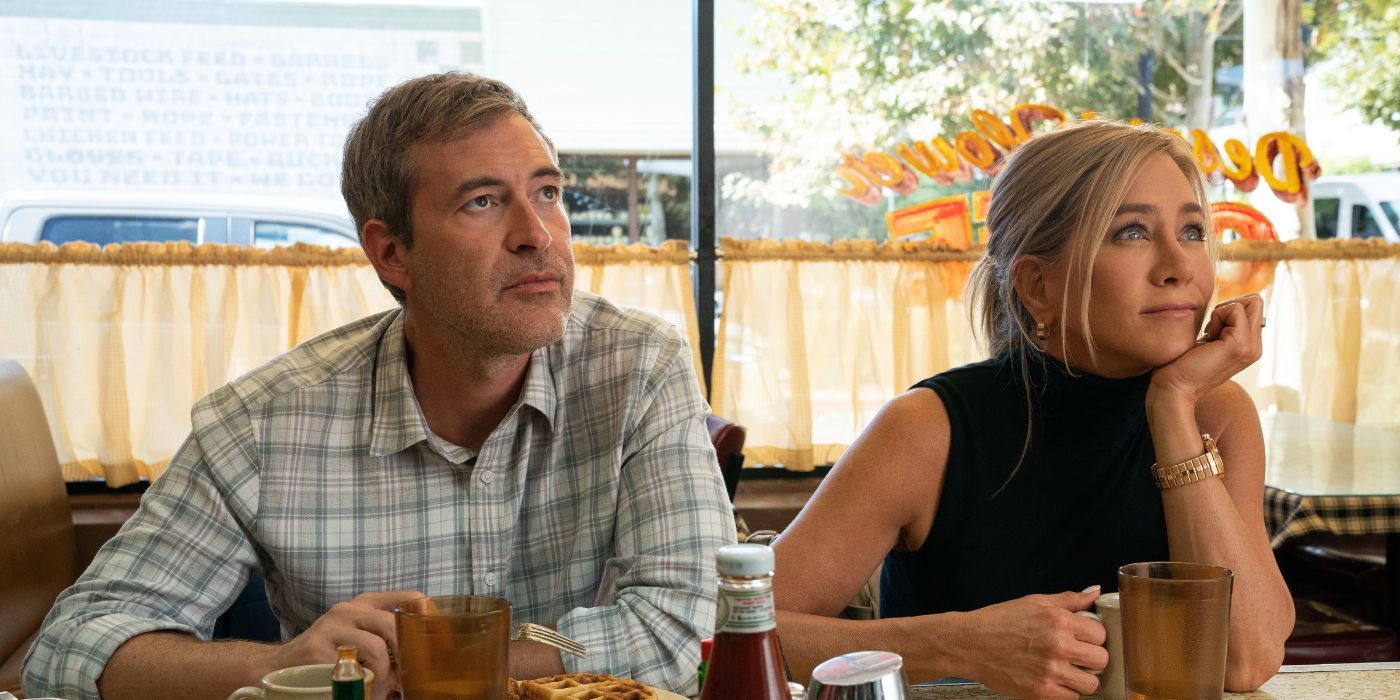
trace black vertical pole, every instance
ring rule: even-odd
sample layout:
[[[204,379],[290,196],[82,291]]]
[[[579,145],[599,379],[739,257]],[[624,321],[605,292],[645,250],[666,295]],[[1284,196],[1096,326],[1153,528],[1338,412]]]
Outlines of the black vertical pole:
[[[714,123],[714,0],[693,0],[693,80],[694,102],[691,197],[691,244],[696,254],[693,274],[704,388],[710,390],[715,347],[716,245],[715,226],[716,216]]]
[[[1152,87],[1154,83],[1155,63],[1155,51],[1150,48],[1139,55],[1139,81],[1140,87],[1137,111],[1137,117],[1145,123],[1152,123],[1153,105]]]

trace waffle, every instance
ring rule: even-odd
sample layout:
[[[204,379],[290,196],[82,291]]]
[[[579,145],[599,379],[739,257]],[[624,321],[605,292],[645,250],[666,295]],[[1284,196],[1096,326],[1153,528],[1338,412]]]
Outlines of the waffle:
[[[571,673],[518,682],[521,698],[528,700],[661,700],[662,696],[653,689],[634,680],[603,674]]]

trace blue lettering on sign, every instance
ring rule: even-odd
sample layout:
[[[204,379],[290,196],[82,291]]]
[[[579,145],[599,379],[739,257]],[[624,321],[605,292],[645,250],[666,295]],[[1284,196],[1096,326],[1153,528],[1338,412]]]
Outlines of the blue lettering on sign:
[[[20,84],[19,89],[21,99],[28,101],[71,102],[83,103],[114,104],[126,102],[126,91],[119,87],[103,87],[32,85]]]
[[[72,79],[74,69],[70,67],[60,66],[21,64],[19,68],[19,77],[23,80],[35,80],[49,82],[67,81]]]
[[[200,91],[196,90],[157,88],[135,88],[134,93],[136,101],[146,103],[199,106],[202,104]]]
[[[252,172],[248,174],[248,182],[253,185],[276,187],[281,188],[289,185],[289,179],[286,173],[270,173]]]
[[[23,160],[14,176],[35,184],[203,188],[230,185],[237,189],[299,189],[331,194],[338,191],[338,173],[345,132],[377,92],[408,69],[391,59],[402,52],[391,45],[354,47],[352,51],[287,49],[299,43],[276,40],[254,44],[251,48],[203,48],[200,37],[139,31],[129,34],[69,29],[35,33],[0,51],[15,79],[7,93],[19,118],[11,133],[22,137]]]
[[[173,69],[142,67],[113,67],[99,66],[95,69],[101,80],[108,82],[131,83],[139,82],[166,85],[183,85],[191,82],[191,74],[187,69],[181,68]]]

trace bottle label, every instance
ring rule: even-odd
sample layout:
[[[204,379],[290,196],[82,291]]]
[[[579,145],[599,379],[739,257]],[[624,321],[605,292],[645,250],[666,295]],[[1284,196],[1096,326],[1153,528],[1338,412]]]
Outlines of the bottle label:
[[[719,590],[716,632],[756,633],[776,629],[776,617],[772,589],[756,592],[739,592]]]
[[[363,678],[354,680],[332,680],[332,700],[365,700],[365,687]]]

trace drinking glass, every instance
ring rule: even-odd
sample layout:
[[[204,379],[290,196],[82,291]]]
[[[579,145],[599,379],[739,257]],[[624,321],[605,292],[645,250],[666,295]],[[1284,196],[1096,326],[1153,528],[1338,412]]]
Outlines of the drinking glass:
[[[458,596],[434,596],[407,600],[397,605],[395,612],[398,646],[398,667],[404,700],[494,700],[505,697],[507,683],[509,632],[511,616],[510,602],[500,598],[462,595]]]
[[[1217,700],[1223,696],[1233,572],[1226,568],[1212,565],[1180,562],[1147,562],[1121,566],[1118,571],[1125,675],[1128,699],[1133,700]]]

